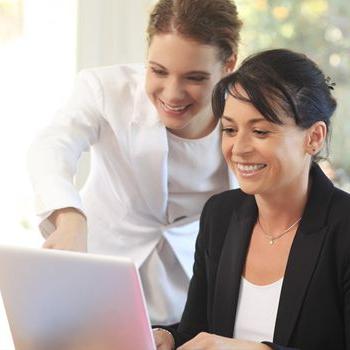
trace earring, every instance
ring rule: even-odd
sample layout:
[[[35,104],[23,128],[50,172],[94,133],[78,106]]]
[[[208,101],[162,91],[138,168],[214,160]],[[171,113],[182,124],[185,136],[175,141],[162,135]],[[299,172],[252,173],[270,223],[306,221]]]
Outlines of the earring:
[[[316,152],[316,148],[312,147],[312,144],[311,147],[310,147],[308,152],[312,157]]]

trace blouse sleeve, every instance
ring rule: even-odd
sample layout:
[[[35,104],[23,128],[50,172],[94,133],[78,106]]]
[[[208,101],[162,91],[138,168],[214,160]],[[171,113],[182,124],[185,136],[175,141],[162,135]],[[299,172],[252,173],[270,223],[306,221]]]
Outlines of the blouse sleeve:
[[[77,168],[78,161],[82,153],[98,140],[101,126],[105,121],[103,117],[103,95],[99,80],[90,71],[83,71],[79,75],[72,95],[65,107],[59,111],[54,119],[36,138],[30,147],[28,154],[28,168],[35,195],[36,211],[43,221],[53,210],[66,207],[73,207],[83,212],[83,206],[78,191],[75,187],[73,181]],[[50,227],[42,221],[41,227]],[[46,231],[45,235],[50,234]]]

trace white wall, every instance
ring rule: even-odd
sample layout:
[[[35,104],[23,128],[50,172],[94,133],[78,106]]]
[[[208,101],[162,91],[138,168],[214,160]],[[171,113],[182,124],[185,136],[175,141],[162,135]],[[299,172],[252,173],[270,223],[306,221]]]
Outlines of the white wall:
[[[42,242],[42,238],[36,228],[36,222],[34,214],[32,192],[26,168],[26,155],[28,147],[35,134],[52,116],[57,108],[66,98],[74,78],[76,67],[76,0],[23,0],[23,33],[17,38],[1,43],[0,48],[0,94],[1,98],[0,109],[1,122],[0,151],[1,166],[0,179],[0,210],[1,214],[0,227],[0,244],[10,244],[40,246]],[[0,350],[14,350],[1,298],[0,299]]]
[[[0,207],[1,211],[0,232],[0,243],[30,244],[33,240],[25,227],[36,225],[33,209],[32,192],[26,166],[26,156],[29,145],[37,131],[51,119],[58,108],[67,98],[72,85],[76,69],[76,0],[23,0],[23,32],[19,37],[0,44],[0,94],[1,98],[0,113],[2,124],[0,143],[0,156],[2,168],[0,175]]]
[[[78,19],[77,42],[77,69],[78,71],[84,68],[107,65],[118,63],[144,62],[147,53],[146,34],[146,30],[148,19],[154,0],[78,0]],[[75,181],[77,187],[81,188],[85,182],[89,172],[89,153],[84,153],[80,160]]]
[[[143,62],[146,54],[146,40],[145,31],[151,6],[154,1],[148,0],[78,0],[78,38],[77,65],[78,69],[94,66],[104,65],[108,65],[116,63]]]

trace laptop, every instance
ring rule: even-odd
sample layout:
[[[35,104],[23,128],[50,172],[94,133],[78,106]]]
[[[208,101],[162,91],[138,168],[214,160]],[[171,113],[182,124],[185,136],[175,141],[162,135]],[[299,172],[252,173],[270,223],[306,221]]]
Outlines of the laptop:
[[[0,288],[13,340],[16,350],[154,350],[155,347],[138,271],[133,262],[125,258],[61,251],[18,247],[0,246]]]

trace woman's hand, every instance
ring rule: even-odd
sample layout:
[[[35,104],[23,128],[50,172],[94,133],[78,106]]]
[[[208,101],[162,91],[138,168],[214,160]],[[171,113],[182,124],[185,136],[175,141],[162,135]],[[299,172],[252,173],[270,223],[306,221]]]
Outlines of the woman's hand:
[[[260,343],[248,341],[239,340],[202,332],[192,339],[177,349],[178,350],[233,350],[271,350],[271,348],[266,345]]]
[[[63,208],[53,212],[48,219],[53,223],[56,228],[44,243],[42,248],[77,251],[82,252],[87,252],[87,221],[85,216],[75,208]]]
[[[173,337],[170,332],[160,328],[155,328],[157,329],[153,329],[153,334],[157,350],[174,350],[175,348],[175,342]]]

